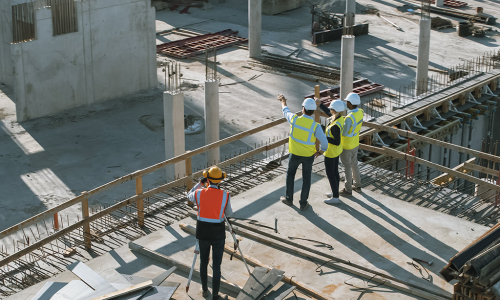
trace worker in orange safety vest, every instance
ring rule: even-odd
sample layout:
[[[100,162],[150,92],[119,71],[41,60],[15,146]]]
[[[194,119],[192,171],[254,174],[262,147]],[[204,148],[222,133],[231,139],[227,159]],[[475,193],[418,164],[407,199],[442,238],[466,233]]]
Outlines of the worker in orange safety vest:
[[[188,199],[197,205],[198,214],[197,215],[196,238],[199,242],[200,258],[200,272],[202,284],[202,294],[204,298],[209,297],[207,271],[210,253],[210,248],[212,248],[213,266],[212,299],[216,300],[220,298],[218,294],[220,286],[221,274],[221,264],[224,251],[225,237],[225,216],[229,217],[233,213],[230,201],[230,195],[226,192],[219,188],[220,182],[226,178],[226,173],[222,171],[219,167],[215,166],[203,172],[203,179],[188,193]]]

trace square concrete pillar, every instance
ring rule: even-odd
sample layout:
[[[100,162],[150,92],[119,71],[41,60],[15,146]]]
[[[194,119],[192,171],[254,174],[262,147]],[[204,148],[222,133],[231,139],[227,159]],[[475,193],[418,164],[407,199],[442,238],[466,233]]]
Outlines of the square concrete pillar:
[[[341,56],[341,67],[340,90],[340,99],[344,100],[347,95],[352,92],[353,88],[354,52],[354,46],[355,36],[351,35],[342,35]]]
[[[248,30],[249,44],[249,58],[261,57],[261,38],[262,16],[262,0],[248,0],[248,14],[249,12],[248,20],[249,26]]]
[[[417,66],[416,87],[417,85],[416,96],[417,96],[427,91],[429,62],[430,50],[431,26],[431,19],[427,17],[423,17],[419,23],[420,27],[419,40],[419,44],[417,60]]]
[[[163,96],[164,112],[165,151],[167,160],[185,153],[184,111],[184,95],[181,93],[176,93],[164,92]],[[173,165],[166,166],[167,181],[172,181],[179,176],[183,177],[186,171],[184,162],[180,162]]]
[[[220,137],[219,110],[219,80],[213,80],[211,81],[205,81],[205,141],[207,145],[215,142],[219,141]],[[213,165],[219,162],[220,158],[220,148],[216,148],[208,151],[207,154],[207,160],[208,166]]]

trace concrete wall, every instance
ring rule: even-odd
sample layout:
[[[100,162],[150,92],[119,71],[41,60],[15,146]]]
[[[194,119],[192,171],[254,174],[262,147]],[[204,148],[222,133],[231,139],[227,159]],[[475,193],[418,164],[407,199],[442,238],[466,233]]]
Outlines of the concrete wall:
[[[6,84],[10,86],[14,86],[13,65],[11,55],[12,30],[12,12],[10,2],[5,0],[1,0],[0,3],[0,82]]]
[[[53,37],[52,28],[51,10],[46,8],[36,11],[36,20],[37,40],[30,42],[12,45],[12,58],[14,66],[16,105],[18,122],[56,113],[71,108],[96,102],[120,97],[137,91],[156,87],[155,20],[155,10],[151,7],[150,0],[86,0],[77,2],[77,14],[78,32]]]
[[[267,15],[273,15],[278,14],[282,12],[290,10],[295,9],[301,6],[305,3],[305,0],[263,0],[262,5],[262,14]]]

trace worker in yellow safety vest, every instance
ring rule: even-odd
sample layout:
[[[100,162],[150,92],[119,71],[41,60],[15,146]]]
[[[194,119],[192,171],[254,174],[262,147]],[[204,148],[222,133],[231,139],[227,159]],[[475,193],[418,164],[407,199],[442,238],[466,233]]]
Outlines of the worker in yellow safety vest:
[[[364,113],[362,109],[357,107],[362,103],[359,95],[355,93],[349,93],[346,98],[347,108],[349,109],[348,114],[345,119],[344,126],[342,133],[342,143],[343,151],[340,157],[345,170],[345,188],[340,193],[341,196],[351,196],[353,188],[355,192],[361,192],[361,184],[360,173],[357,160],[359,144],[359,134],[362,126]]]
[[[207,271],[210,253],[210,248],[212,248],[212,267],[213,271],[212,290],[212,299],[216,300],[221,298],[218,293],[219,293],[221,278],[221,265],[224,251],[225,237],[225,216],[230,217],[233,213],[230,200],[230,195],[226,192],[219,188],[220,182],[226,178],[226,173],[222,171],[219,167],[215,166],[203,172],[203,179],[188,193],[188,198],[191,202],[196,203],[198,212],[197,216],[196,237],[198,241],[200,254],[200,274],[202,285],[202,296],[206,298],[209,296],[208,285],[208,276]]]
[[[291,206],[293,205],[294,184],[295,176],[298,168],[302,163],[302,178],[303,182],[300,199],[300,210],[304,211],[311,207],[307,200],[308,200],[311,184],[312,166],[315,158],[322,154],[328,147],[327,139],[320,125],[312,117],[317,107],[315,100],[309,98],[304,100],[302,104],[302,115],[293,114],[287,106],[286,99],[283,95],[278,95],[278,99],[281,103],[284,116],[290,124],[289,149],[290,154],[286,178],[286,197],[281,197],[281,201],[285,204]],[[316,140],[320,141],[320,150],[316,151]]]
[[[328,108],[319,101],[321,100],[315,99],[317,104],[320,104],[320,108],[329,116],[329,123],[325,130],[328,142],[328,147],[327,151],[323,153],[324,157],[325,170],[331,187],[331,192],[325,194],[330,198],[323,201],[328,204],[340,204],[339,195],[339,185],[340,181],[339,170],[339,157],[343,151],[343,147],[341,143],[341,138],[345,119],[342,115],[342,112],[345,111],[345,103],[339,99],[331,102]]]

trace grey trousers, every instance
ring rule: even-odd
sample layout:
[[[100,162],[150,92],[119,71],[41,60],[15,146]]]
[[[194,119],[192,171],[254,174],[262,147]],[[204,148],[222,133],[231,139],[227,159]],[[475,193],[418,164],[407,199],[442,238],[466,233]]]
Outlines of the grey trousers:
[[[350,150],[344,149],[340,156],[341,161],[344,166],[345,172],[345,190],[348,192],[352,192],[353,186],[353,175],[354,177],[354,188],[362,187],[361,186],[360,172],[359,170],[357,158],[359,146],[355,148]]]

